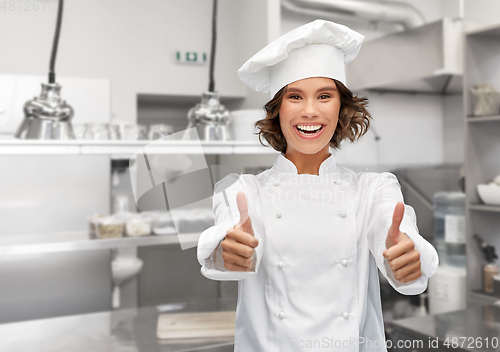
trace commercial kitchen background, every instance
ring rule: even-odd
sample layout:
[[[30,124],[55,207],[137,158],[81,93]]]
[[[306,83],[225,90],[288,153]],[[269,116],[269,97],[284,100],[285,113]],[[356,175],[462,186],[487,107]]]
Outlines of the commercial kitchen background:
[[[130,146],[116,144],[113,148],[91,154],[79,154],[74,145],[48,147],[41,142],[26,146],[12,136],[23,119],[22,104],[40,93],[40,82],[46,82],[56,15],[56,0],[46,1],[48,9],[28,12],[24,1],[0,1],[0,163],[0,324],[112,310],[112,289],[111,260],[115,257],[139,257],[144,264],[140,273],[122,285],[120,309],[144,307],[183,301],[225,297],[237,300],[236,282],[219,282],[206,279],[201,275],[195,247],[182,251],[178,243],[150,245],[117,245],[117,251],[69,241],[72,234],[88,232],[88,216],[95,213],[111,214],[115,196],[129,194],[131,207],[135,210],[128,172],[123,170],[119,155],[130,153]],[[470,113],[469,85],[463,81],[469,68],[472,83],[490,82],[500,89],[498,62],[500,50],[479,41],[475,47],[463,45],[467,33],[500,26],[500,2],[493,0],[406,0],[397,2],[413,5],[424,20],[413,28],[333,11],[323,17],[346,25],[366,35],[358,60],[347,66],[347,79],[355,93],[368,97],[373,127],[357,144],[344,143],[341,151],[333,152],[339,163],[355,171],[392,171],[400,178],[406,202],[416,209],[420,232],[430,243],[434,241],[434,211],[429,205],[437,191],[460,191],[460,176],[489,183],[493,177],[475,177],[464,165],[469,154],[471,168],[487,164],[500,175],[500,163],[490,153],[499,150],[499,119],[484,128],[477,125],[469,142],[473,145],[484,137],[492,144],[474,148],[466,155],[467,117]],[[171,124],[176,132],[187,128],[187,112],[201,101],[201,94],[207,90],[209,63],[187,64],[176,61],[176,52],[210,53],[212,0],[144,0],[140,1],[87,0],[66,2],[56,64],[57,80],[62,86],[62,98],[75,108],[74,125],[96,122],[122,124]],[[300,11],[300,1],[259,0],[219,0],[215,82],[222,103],[231,111],[262,108],[269,98],[267,94],[253,92],[239,81],[235,71],[255,52],[285,32],[317,18],[320,10]],[[500,299],[481,292],[482,257],[467,228],[467,255],[473,252],[476,260],[468,266],[466,287],[457,295],[448,285],[436,286],[435,302],[468,308],[489,305]],[[207,163],[235,165],[247,174],[272,167],[278,153],[234,153],[222,150],[207,156]],[[420,314],[420,298],[400,295],[381,279],[385,320],[404,318]],[[477,215],[488,223],[481,234],[490,245],[498,247],[498,208]],[[472,183],[468,188],[466,203],[480,203]],[[487,65],[492,75],[477,79]],[[432,313],[428,287],[426,304],[427,313]],[[500,44],[493,29],[490,42]],[[492,57],[473,56],[481,50]],[[450,303],[449,293],[459,301]],[[406,31],[414,34],[397,38]],[[83,140],[76,148],[85,149]],[[472,58],[464,65],[466,54]]]

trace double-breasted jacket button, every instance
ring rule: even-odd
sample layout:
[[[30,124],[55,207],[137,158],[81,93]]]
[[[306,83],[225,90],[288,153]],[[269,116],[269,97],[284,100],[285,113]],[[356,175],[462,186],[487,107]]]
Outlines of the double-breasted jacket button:
[[[277,265],[279,269],[280,267],[280,269],[283,268],[284,264],[282,261],[281,261],[279,261]]]
[[[347,266],[347,259],[346,261],[345,259],[341,261],[341,263],[344,267]]]
[[[345,218],[347,214],[346,213],[345,211],[340,211],[339,213],[338,211],[338,216],[342,218]]]
[[[344,312],[343,315],[344,318],[347,319],[349,318],[349,313],[348,312]]]
[[[277,211],[276,213],[276,217],[279,218],[281,218],[282,214],[280,211]]]
[[[280,184],[281,183],[277,180],[275,180],[273,184],[275,185],[273,186],[279,186]]]
[[[335,184],[340,185],[342,182],[342,180],[337,179],[333,181]]]
[[[278,313],[279,318],[282,319],[283,319],[285,315],[283,311],[282,311]]]

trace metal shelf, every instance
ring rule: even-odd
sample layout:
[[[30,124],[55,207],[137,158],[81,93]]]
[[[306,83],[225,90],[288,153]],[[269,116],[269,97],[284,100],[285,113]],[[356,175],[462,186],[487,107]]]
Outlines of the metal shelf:
[[[477,204],[469,204],[469,208],[472,210],[480,211],[495,212],[500,212],[500,206],[496,205]]]
[[[494,24],[486,27],[474,28],[465,32],[466,36],[481,36],[495,38],[500,38],[500,27],[498,24]]]
[[[39,154],[50,155],[120,155],[120,157],[131,156],[143,147],[147,146],[147,154],[200,154],[200,143],[197,141],[153,141],[138,141],[110,140],[105,141],[85,140],[53,141],[6,139],[0,139],[0,155],[35,155]],[[209,142],[202,142],[201,147],[204,154],[269,154],[278,153],[270,146],[265,147],[257,141],[234,141],[226,142],[213,141]]]
[[[471,123],[482,122],[500,121],[500,115],[496,115],[494,116],[467,116],[467,122]]]
[[[80,232],[70,232],[46,234],[10,236],[0,237],[0,257],[5,256],[28,254],[35,254],[83,250],[92,250],[116,248],[144,246],[163,245],[179,244],[179,237],[181,237],[184,245],[193,246],[197,244],[200,234],[196,233],[191,233],[176,235],[166,235],[162,236],[156,235],[151,235],[139,237],[127,237],[108,239],[91,239],[85,230]]]
[[[497,156],[500,149],[500,132],[497,125],[500,120],[500,114],[496,113],[490,116],[471,116],[473,111],[473,103],[471,94],[464,94],[465,165],[466,193],[468,200],[466,207],[466,222],[467,240],[466,244],[467,260],[467,273],[466,284],[468,308],[489,304],[500,301],[500,297],[493,296],[481,290],[484,282],[482,272],[484,264],[484,256],[477,248],[477,244],[473,237],[474,233],[480,233],[486,242],[495,247],[499,244],[497,233],[497,222],[500,206],[481,203],[477,190],[477,185],[496,177],[500,163]],[[465,33],[464,40],[464,74],[463,91],[468,92],[469,88],[477,84],[487,82],[496,87],[500,82],[499,66],[490,64],[500,59],[500,50],[498,45],[500,38],[500,26],[496,25],[491,27],[478,29]]]

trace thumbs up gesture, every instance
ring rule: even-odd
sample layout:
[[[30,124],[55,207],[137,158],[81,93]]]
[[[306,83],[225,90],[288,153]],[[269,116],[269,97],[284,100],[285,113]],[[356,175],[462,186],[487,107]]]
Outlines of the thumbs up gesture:
[[[420,254],[414,247],[414,242],[404,233],[399,230],[400,225],[404,214],[404,202],[398,202],[395,208],[391,227],[389,228],[386,240],[386,250],[384,250],[383,255],[388,261],[395,278],[400,282],[404,283],[418,279],[421,275],[421,269]]]
[[[226,237],[221,243],[221,245],[223,252],[224,265],[227,270],[234,271],[249,271],[253,269],[253,256],[258,243],[257,237],[255,238],[251,220],[248,213],[248,207],[246,197],[244,192],[240,191],[237,195],[237,203],[240,216],[240,220],[237,224],[227,231]]]

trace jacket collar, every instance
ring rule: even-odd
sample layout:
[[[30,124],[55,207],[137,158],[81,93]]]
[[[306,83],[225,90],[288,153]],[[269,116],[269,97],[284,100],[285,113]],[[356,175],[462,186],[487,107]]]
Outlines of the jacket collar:
[[[292,161],[285,157],[283,153],[280,153],[278,157],[273,166],[273,168],[276,172],[281,173],[293,174],[298,175],[298,171],[296,166]],[[319,175],[322,176],[335,171],[337,168],[337,163],[335,158],[333,154],[330,154],[330,156],[324,160],[321,164],[319,168]]]

